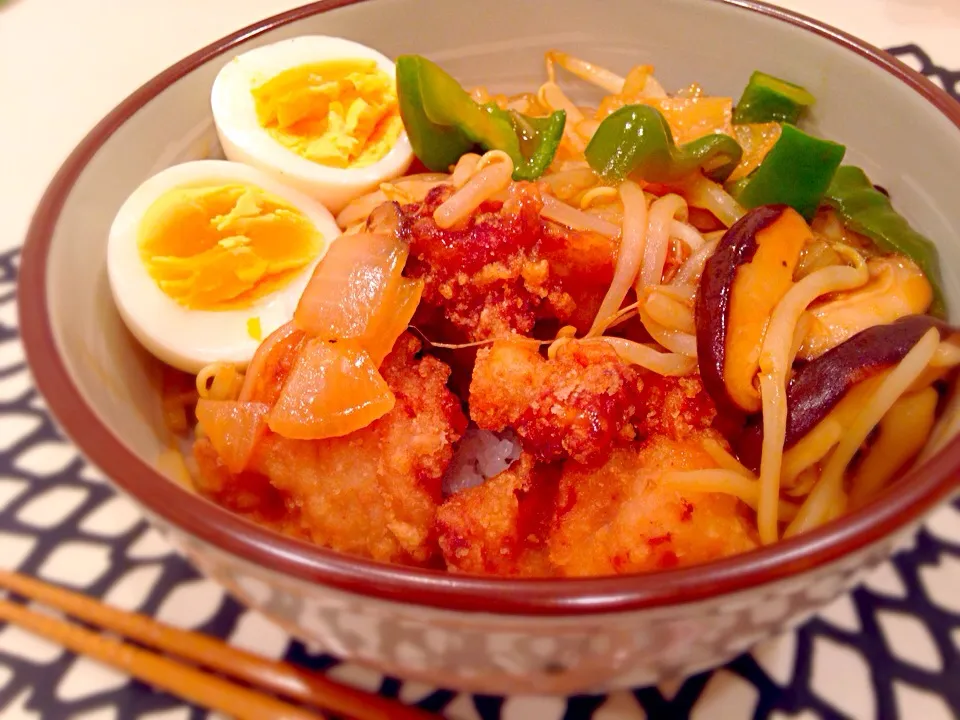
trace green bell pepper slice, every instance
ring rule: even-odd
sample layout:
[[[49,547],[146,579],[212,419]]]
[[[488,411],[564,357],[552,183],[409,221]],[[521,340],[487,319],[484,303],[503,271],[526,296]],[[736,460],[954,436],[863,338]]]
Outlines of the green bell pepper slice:
[[[618,182],[635,173],[642,179],[652,182],[675,182],[701,170],[710,179],[721,182],[729,176],[741,161],[742,149],[734,138],[723,134],[707,135],[678,147],[674,142],[670,128],[663,114],[652,106],[637,104],[622,107],[603,120],[585,149],[585,156],[591,168],[609,181]]]
[[[533,117],[522,114],[514,110],[503,110],[491,102],[483,106],[490,113],[506,118],[511,125],[519,144],[519,157],[512,157],[514,164],[513,179],[518,180],[533,180],[541,176],[549,167],[562,139],[566,118],[566,112],[560,109],[545,117]]]
[[[855,232],[870,238],[881,250],[901,253],[917,263],[933,287],[934,297],[930,312],[939,317],[943,317],[945,311],[940,263],[937,249],[933,242],[913,228],[906,219],[894,209],[889,198],[883,193],[877,190],[861,168],[854,166],[842,166],[836,172],[824,198],[827,204],[834,209],[844,226]]]
[[[456,80],[434,63],[419,55],[402,55],[397,60],[397,85],[401,117],[415,153],[430,170],[444,172],[457,162],[462,155],[478,146],[485,150],[501,150],[511,157],[514,165],[513,179],[518,180],[534,180],[549,167],[560,143],[566,116],[561,110],[545,118],[532,118],[513,111],[502,110],[493,103],[481,105],[474,101]]]
[[[435,123],[427,116],[421,92],[420,73],[421,58],[417,56],[401,56],[396,63],[396,69],[399,107],[401,118],[415,154],[428,169],[440,172],[445,172],[458,161],[461,156],[473,148],[474,142],[457,127]]]
[[[813,218],[845,154],[846,146],[809,135],[791,124],[783,124],[780,138],[755,171],[748,178],[726,188],[747,209],[770,204],[785,204],[791,206],[809,221]]]
[[[499,113],[492,112],[490,106],[482,106],[473,100],[457,81],[438,66],[425,58],[415,56],[418,70],[420,95],[424,113],[433,124],[448,127],[456,127],[475,144],[490,149],[502,150],[512,157],[519,154],[519,142],[509,120]]]
[[[803,87],[760,71],[754,71],[733,113],[733,123],[738,124],[776,122],[796,124],[805,110],[815,102],[815,97]]]

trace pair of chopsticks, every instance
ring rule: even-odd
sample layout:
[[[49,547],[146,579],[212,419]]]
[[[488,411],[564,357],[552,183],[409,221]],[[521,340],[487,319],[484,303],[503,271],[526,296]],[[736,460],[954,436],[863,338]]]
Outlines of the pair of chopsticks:
[[[348,687],[290,663],[275,661],[234,647],[209,636],[164,625],[146,616],[117,609],[83,595],[13,572],[0,570],[0,587],[163,653],[159,654],[29,608],[10,599],[0,598],[0,619],[56,642],[74,652],[114,667],[145,682],[201,706],[244,720],[322,720],[329,717],[312,708],[319,708],[356,720],[436,720],[436,716],[393,700]],[[298,706],[274,696],[281,696],[304,704]],[[221,676],[229,676],[246,684],[240,685]]]

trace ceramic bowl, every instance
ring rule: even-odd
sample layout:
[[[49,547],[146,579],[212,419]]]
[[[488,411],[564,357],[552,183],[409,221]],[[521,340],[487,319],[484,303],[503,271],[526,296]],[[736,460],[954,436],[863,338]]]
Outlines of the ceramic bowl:
[[[237,52],[308,32],[343,36],[377,48],[389,56],[416,51],[441,62],[467,85],[479,83],[510,94],[542,82],[544,51],[555,46],[621,71],[642,61],[656,64],[658,77],[671,89],[697,81],[716,94],[736,95],[755,68],[800,81],[818,97],[811,119],[813,130],[848,144],[848,156],[891,192],[899,208],[941,248],[950,309],[960,315],[960,203],[956,202],[955,173],[960,164],[960,108],[944,92],[880,51],[813,21],[748,0],[554,0],[548,4],[532,0],[326,0],[265,20],[206,47],[149,81],[102,121],[66,161],[39,206],[22,256],[20,300],[22,335],[36,380],[53,413],[84,454],[110,477],[197,567],[292,633],[339,656],[406,678],[475,691],[562,693],[648,684],[718,665],[761,639],[798,624],[884,559],[957,484],[960,456],[953,408],[921,463],[874,503],[808,535],[709,565],[639,576],[574,580],[523,581],[461,577],[358,560],[275,534],[221,509],[162,474],[156,462],[165,446],[155,366],[126,332],[110,298],[105,265],[106,239],[112,217],[128,193],[150,174],[179,161],[218,154],[209,108],[210,87],[219,68]]]

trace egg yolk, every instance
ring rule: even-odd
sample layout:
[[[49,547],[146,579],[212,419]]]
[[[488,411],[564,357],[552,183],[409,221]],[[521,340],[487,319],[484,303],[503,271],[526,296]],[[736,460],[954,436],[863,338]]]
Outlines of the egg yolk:
[[[337,168],[360,168],[377,162],[390,151],[403,130],[394,78],[379,68],[374,60],[356,59],[343,59],[303,65],[286,70],[251,90],[259,123],[273,138],[302,157],[317,163]]]
[[[320,252],[323,238],[321,234],[300,210],[257,187],[244,184],[175,188],[160,196],[145,213],[138,232],[140,256],[149,274],[164,293],[184,307],[200,310],[220,310],[242,308],[256,300],[283,287]]]

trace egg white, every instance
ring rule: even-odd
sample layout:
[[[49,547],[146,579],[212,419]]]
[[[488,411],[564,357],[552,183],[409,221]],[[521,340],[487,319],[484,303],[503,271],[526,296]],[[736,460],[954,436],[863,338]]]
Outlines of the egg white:
[[[173,166],[151,177],[137,188],[121,206],[110,229],[107,253],[108,278],[115,303],[126,326],[144,347],[163,362],[186,372],[195,373],[209,363],[223,361],[245,367],[260,343],[248,334],[247,320],[259,317],[263,338],[290,319],[315,267],[340,231],[331,213],[319,203],[255,168],[224,160],[200,160]],[[251,184],[282,199],[300,211],[322,236],[321,250],[314,259],[281,288],[241,309],[210,311],[186,308],[164,293],[149,274],[139,254],[138,236],[144,214],[159,197],[171,189],[221,185],[234,183]]]
[[[392,149],[378,162],[362,168],[333,168],[306,159],[277,141],[259,123],[251,88],[286,70],[308,64],[337,59],[374,59],[379,68],[392,77],[396,72],[394,63],[376,50],[346,39],[326,36],[300,36],[251,50],[232,59],[217,75],[211,93],[211,107],[220,142],[228,159],[248,164],[270,173],[287,184],[319,200],[336,215],[349,201],[377,188],[380,183],[402,175],[412,162],[414,155],[406,132],[402,132]]]

